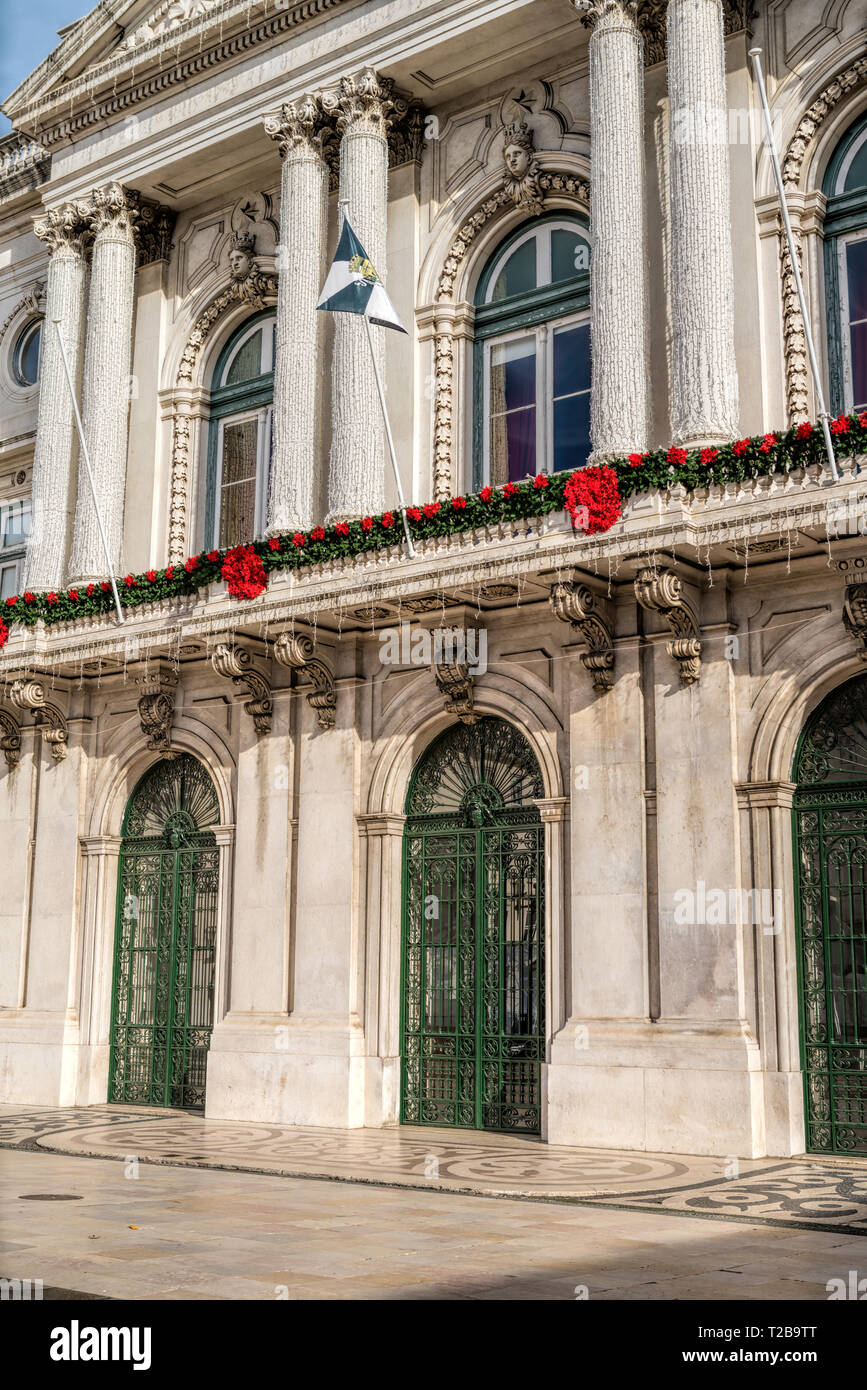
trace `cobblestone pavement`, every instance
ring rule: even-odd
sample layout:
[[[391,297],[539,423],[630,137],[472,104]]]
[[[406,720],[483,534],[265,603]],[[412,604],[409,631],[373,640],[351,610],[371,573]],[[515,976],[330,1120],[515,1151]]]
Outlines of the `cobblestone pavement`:
[[[867,1161],[838,1159],[741,1160],[555,1147],[527,1137],[429,1129],[330,1130],[208,1120],[188,1113],[99,1105],[84,1109],[0,1108],[0,1145],[113,1158],[135,1157],[141,1163],[326,1178],[384,1186],[409,1187],[660,1212],[807,1230],[814,1229],[853,1235],[867,1235]]]
[[[0,1275],[43,1280],[45,1296],[156,1300],[220,1299],[411,1300],[772,1300],[825,1301],[827,1281],[864,1268],[865,1246],[861,1237],[821,1230],[791,1230],[742,1219],[736,1223],[639,1210],[486,1197],[458,1193],[147,1164],[8,1149],[0,1155]]]

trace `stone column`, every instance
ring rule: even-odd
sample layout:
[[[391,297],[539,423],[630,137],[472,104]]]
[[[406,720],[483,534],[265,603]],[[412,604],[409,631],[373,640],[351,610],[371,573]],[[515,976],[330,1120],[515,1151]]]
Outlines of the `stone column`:
[[[322,112],[317,100],[307,97],[297,105],[290,103],[265,119],[266,132],[279,143],[282,165],[278,295],[277,300],[272,467],[268,517],[268,534],[289,530],[308,530],[316,518],[318,452],[320,445],[320,380],[323,315],[315,310],[325,273],[328,186],[328,171],[322,156]]]
[[[120,566],[124,509],[136,255],[133,229],[138,216],[139,196],[115,183],[94,191],[91,203],[92,228],[95,234],[88,310],[82,396],[83,424],[109,549],[115,568]],[[70,582],[79,584],[105,577],[107,567],[91,493],[82,460],[80,468],[70,575]]]
[[[671,307],[673,328],[671,394],[671,417],[674,440],[683,445],[720,444],[738,434],[738,389],[734,342],[733,285],[723,9],[721,0],[670,0],[667,15],[667,39],[671,153]]]
[[[373,366],[364,325],[358,315],[336,314],[334,326],[332,432],[328,494],[328,522],[383,511],[384,507],[384,434]],[[339,196],[348,208],[350,222],[378,273],[385,276],[388,168],[387,122],[391,104],[392,82],[367,69],[355,77],[343,78],[338,87],[322,94],[323,108],[334,116],[341,134]],[[384,369],[383,329],[372,328],[380,374]]]
[[[593,350],[591,405],[592,462],[648,448],[648,320],[644,136],[644,42],[636,21],[637,0],[573,0],[584,24],[592,29],[590,41],[591,173],[591,337]]]
[[[59,320],[75,389],[80,387],[86,284],[84,241],[89,229],[85,206],[68,202],[35,223],[35,235],[47,245],[50,253],[43,332],[38,421],[33,471],[33,525],[25,565],[24,588],[32,590],[59,589],[65,581],[76,492],[77,436],[72,403],[54,320]]]

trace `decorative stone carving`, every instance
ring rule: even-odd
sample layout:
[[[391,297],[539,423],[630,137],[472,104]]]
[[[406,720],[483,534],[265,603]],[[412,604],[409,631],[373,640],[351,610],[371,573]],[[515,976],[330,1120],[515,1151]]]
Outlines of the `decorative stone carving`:
[[[420,164],[424,147],[424,136],[426,112],[422,104],[418,99],[404,97],[396,93],[393,97],[393,110],[388,132],[389,164],[392,169],[410,163]]]
[[[451,324],[444,318],[438,322],[434,345],[436,385],[434,412],[434,492],[438,501],[448,498],[453,491],[454,450],[453,392],[454,384],[454,348]],[[446,304],[453,300],[457,275],[475,240],[488,221],[513,202],[510,189],[505,180],[503,184],[483,202],[463,225],[450,245],[437,283],[436,300],[438,304]],[[589,208],[590,184],[585,180],[563,172],[545,171],[537,176],[538,189],[543,202],[548,193],[573,201],[585,211]]]
[[[32,314],[44,314],[46,301],[46,283],[35,283],[17,302],[0,327],[0,343],[8,328],[19,315]]]
[[[847,585],[843,606],[842,617],[845,629],[852,638],[862,645],[858,653],[861,660],[867,662],[867,585]]]
[[[637,20],[645,41],[645,66],[651,66],[666,60],[666,12],[668,0],[637,0]],[[752,0],[723,0],[724,31],[726,36],[749,28],[753,10]]]
[[[68,726],[64,715],[56,705],[48,701],[43,682],[36,678],[18,678],[12,685],[9,691],[9,699],[21,711],[33,710],[34,714],[34,721],[41,732],[43,742],[49,746],[54,760],[59,762],[65,758],[68,739]]]
[[[0,750],[4,754],[7,766],[11,769],[18,765],[20,758],[20,749],[21,739],[19,726],[12,716],[4,710],[0,710]]]
[[[867,55],[860,57],[836,76],[818,95],[799,122],[790,140],[781,163],[784,181],[787,191],[799,188],[805,157],[819,130],[833,110],[842,100],[867,82]]]
[[[568,622],[579,631],[587,644],[588,650],[581,654],[582,663],[591,675],[594,689],[603,694],[612,688],[614,663],[613,620],[609,605],[585,585],[579,582],[561,581],[553,585],[549,600],[554,615],[563,622]]]
[[[782,219],[777,217],[780,250],[786,394],[788,418],[791,425],[809,419],[809,388],[810,378],[805,327],[800,308],[792,261]],[[802,233],[796,219],[792,224],[793,237],[799,268],[803,271]]]
[[[668,654],[678,663],[682,682],[687,685],[697,682],[700,677],[702,646],[696,617],[683,595],[681,582],[673,570],[666,568],[647,568],[640,571],[634,582],[636,599],[643,608],[662,614],[674,637],[667,645]]]
[[[533,134],[526,121],[521,119],[505,127],[503,155],[506,188],[514,205],[524,210],[530,215],[538,215],[542,210],[542,198],[539,183],[540,165],[534,149]]]
[[[140,204],[139,215],[135,230],[136,234],[137,262],[138,269],[152,263],[169,259],[172,244],[171,236],[175,220],[175,213],[170,208],[143,199]]]
[[[436,685],[446,698],[444,707],[446,712],[456,717],[464,724],[471,725],[477,722],[481,716],[474,712],[474,682],[467,663],[458,661],[441,661],[434,664],[433,671]]]
[[[146,735],[148,749],[166,752],[171,749],[171,729],[175,706],[175,693],[178,683],[178,675],[161,661],[145,676],[136,678],[136,683],[141,691],[138,703],[139,715],[142,731]]]
[[[234,686],[249,697],[243,707],[253,720],[256,733],[260,735],[270,733],[273,708],[270,683],[254,668],[249,650],[228,644],[219,644],[212,653],[212,667],[217,674],[232,681]]]
[[[274,657],[280,664],[304,676],[313,683],[313,690],[306,695],[308,704],[316,711],[320,729],[331,729],[335,723],[336,697],[332,672],[324,660],[315,655],[316,647],[312,638],[305,633],[293,634],[285,631],[277,640],[274,647]]]
[[[155,38],[168,34],[179,28],[189,20],[198,18],[217,6],[221,0],[161,0],[144,21],[125,34],[119,46],[122,50],[133,50]]]

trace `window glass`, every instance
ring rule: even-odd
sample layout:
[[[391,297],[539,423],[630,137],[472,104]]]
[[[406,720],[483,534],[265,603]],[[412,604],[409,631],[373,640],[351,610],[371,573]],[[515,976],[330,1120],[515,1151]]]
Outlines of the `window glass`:
[[[221,548],[253,540],[256,529],[256,501],[258,422],[255,418],[241,421],[227,421],[223,428],[219,542]]]
[[[23,498],[0,505],[0,545],[5,548],[24,544],[31,530],[31,498]]]
[[[578,232],[555,228],[551,234],[552,283],[574,278],[578,274],[589,270],[589,244]]]
[[[492,302],[499,301],[516,294],[524,293],[537,287],[537,247],[536,238],[531,238],[517,248],[508,259],[497,277],[490,298]]]
[[[849,328],[853,399],[853,408],[863,408],[867,399],[867,238],[847,244],[846,249],[846,264],[848,291]]]
[[[865,138],[853,158],[846,175],[843,192],[847,192],[862,188],[867,187],[867,138]]]
[[[17,339],[13,356],[13,372],[20,385],[34,385],[38,380],[43,322],[39,320],[25,325]]]
[[[0,601],[19,592],[19,566],[15,563],[0,566]]]
[[[590,358],[589,325],[584,323],[555,330],[553,340],[553,471],[572,469],[585,464],[590,450]]]
[[[519,479],[536,471],[536,339],[534,335],[504,343],[494,344],[491,349],[490,372],[490,456],[492,481],[496,483]]]
[[[237,351],[224,378],[224,385],[232,385],[258,377],[261,373],[262,339],[262,333],[260,329],[244,342]],[[274,332],[272,327],[269,331]]]

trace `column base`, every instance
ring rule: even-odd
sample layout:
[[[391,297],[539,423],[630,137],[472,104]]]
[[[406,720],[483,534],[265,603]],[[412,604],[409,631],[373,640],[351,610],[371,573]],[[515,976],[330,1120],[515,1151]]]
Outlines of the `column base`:
[[[553,1144],[748,1158],[791,1155],[803,1148],[803,1127],[799,1102],[800,1074],[765,1074],[761,1069],[759,1044],[739,1025],[672,1020],[659,1022],[571,1019],[553,1041],[548,1076],[547,1139]]]
[[[104,1104],[107,1099],[109,1048],[81,1044],[77,1017],[61,1013],[8,1010],[0,1014],[0,1104],[63,1106]]]

